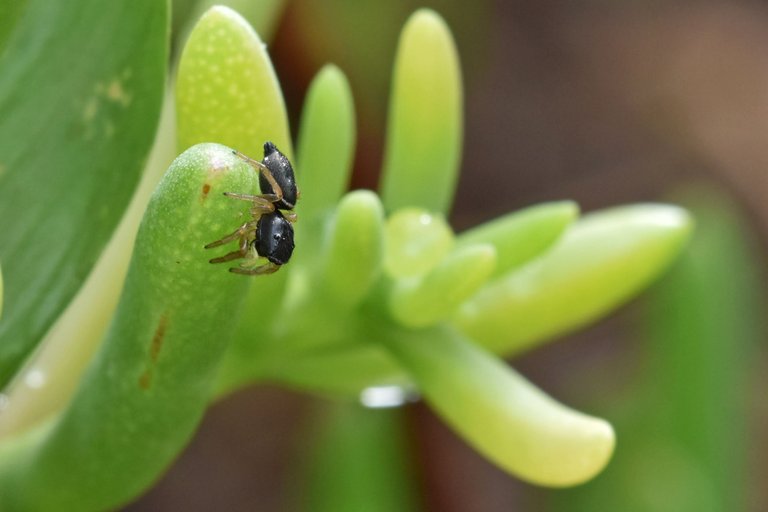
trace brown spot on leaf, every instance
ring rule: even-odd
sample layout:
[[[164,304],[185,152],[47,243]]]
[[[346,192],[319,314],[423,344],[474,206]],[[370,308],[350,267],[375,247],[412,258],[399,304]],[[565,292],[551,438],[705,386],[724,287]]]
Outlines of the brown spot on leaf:
[[[163,314],[161,317],[152,340],[150,348],[150,356],[153,363],[157,361],[164,339],[167,327],[167,315]]]
[[[149,360],[145,369],[139,378],[139,386],[143,389],[148,389],[151,385],[154,367],[159,357],[163,344],[168,322],[167,314],[164,313],[160,318],[156,329],[151,341],[149,349]]]
[[[207,197],[210,191],[211,187],[209,183],[204,183],[202,187],[201,200],[202,201],[204,201]]]
[[[152,373],[151,368],[146,369],[141,375],[139,379],[139,385],[142,389],[146,390],[150,387],[152,379]]]

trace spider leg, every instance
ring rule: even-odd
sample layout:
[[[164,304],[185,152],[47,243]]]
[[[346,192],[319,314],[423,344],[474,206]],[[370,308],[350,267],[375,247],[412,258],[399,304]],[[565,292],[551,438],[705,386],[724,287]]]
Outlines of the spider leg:
[[[253,159],[234,149],[233,153],[250,165],[255,168],[258,169],[269,183],[272,188],[274,195],[276,198],[274,202],[280,201],[283,197],[283,193],[282,189],[278,184],[268,167],[261,162]],[[263,196],[271,196],[270,194],[266,194]]]
[[[280,200],[274,194],[256,195],[235,193],[231,192],[225,192],[224,195],[228,197],[252,202],[253,206],[251,210],[251,213],[254,218],[257,218],[263,214],[272,212],[276,209],[274,203]]]
[[[233,273],[244,275],[259,275],[270,274],[276,272],[281,266],[271,262],[253,268],[235,267],[228,269]]]
[[[249,157],[243,153],[237,150],[233,149],[232,152],[234,154],[254,168],[261,170],[265,170],[268,171],[268,168],[260,161],[253,159]]]
[[[230,192],[224,192],[225,196],[237,199],[253,202],[269,202],[270,204],[280,200],[275,194],[262,194],[258,195],[246,194]]]
[[[220,239],[210,243],[204,246],[205,249],[208,249],[220,246],[228,243],[238,238],[242,239],[246,237],[249,231],[255,229],[258,223],[258,220],[253,220],[243,224],[236,230]]]
[[[208,261],[211,263],[220,263],[229,261],[245,257],[248,255],[249,249],[248,247],[249,243],[247,237],[243,236],[240,240],[239,250],[234,251],[229,253],[223,256],[215,258]]]

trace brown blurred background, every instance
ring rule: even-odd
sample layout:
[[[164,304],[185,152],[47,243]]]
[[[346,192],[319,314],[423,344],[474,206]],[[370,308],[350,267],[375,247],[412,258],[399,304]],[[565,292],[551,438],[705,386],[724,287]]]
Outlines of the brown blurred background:
[[[768,5],[755,1],[654,1],[555,0],[450,2],[287,1],[269,48],[284,90],[294,129],[309,81],[322,64],[334,62],[348,74],[355,97],[359,132],[353,187],[376,188],[382,152],[390,76],[399,30],[413,9],[428,5],[445,17],[457,41],[465,77],[465,162],[451,221],[458,230],[536,202],[568,198],[576,200],[585,211],[627,202],[663,200],[684,184],[707,179],[734,196],[754,231],[758,248],[765,245],[768,220]],[[263,385],[238,393],[210,409],[194,441],[156,488],[125,510],[129,511],[286,511],[291,493],[296,492],[295,469],[302,456],[313,398]],[[407,406],[407,426],[424,510],[434,511],[552,511],[552,491],[527,485],[497,470],[460,441],[421,404]],[[641,299],[593,328],[541,348],[513,362],[531,380],[565,403],[597,413],[595,405],[630,384],[639,371]],[[746,510],[768,510],[768,493],[761,485],[768,477],[767,451],[768,409],[759,390],[767,389],[765,349],[748,379],[750,449]]]

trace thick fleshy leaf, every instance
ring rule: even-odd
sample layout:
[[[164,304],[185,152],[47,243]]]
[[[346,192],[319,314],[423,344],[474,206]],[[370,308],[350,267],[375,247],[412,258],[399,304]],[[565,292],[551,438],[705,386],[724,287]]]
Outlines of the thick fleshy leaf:
[[[323,272],[324,278],[323,289],[340,304],[350,306],[359,302],[369,290],[381,272],[383,258],[384,230],[384,214],[379,197],[369,191],[362,190],[351,192],[343,198],[338,207],[327,242],[328,246],[325,254]]]
[[[530,482],[550,486],[568,486],[586,481],[603,469],[612,454],[615,440],[612,428],[607,422],[573,410],[555,401],[495,357],[483,351],[479,346],[445,329],[438,334],[426,333],[386,338],[383,343],[409,372],[427,401],[457,432],[480,452],[500,467]]]
[[[0,62],[0,186],[0,256],[6,276],[5,316],[0,324],[0,384],[5,384],[80,286],[122,214],[148,154],[159,112],[167,59],[167,4],[153,0],[124,0],[96,5],[81,0],[64,3],[29,0],[9,35]]]
[[[526,266],[494,282],[461,307],[455,320],[457,326],[470,337],[497,353],[510,354],[529,348],[539,342],[580,327],[598,318],[624,302],[655,278],[677,255],[688,238],[691,228],[691,219],[684,210],[671,206],[650,204],[619,207],[587,215],[570,229],[550,252]]]
[[[496,263],[496,250],[492,244],[469,244],[456,249],[429,273],[422,278],[405,279],[396,283],[391,291],[389,304],[393,317],[402,325],[414,328],[426,327],[448,318],[460,304],[473,295],[490,278]]]
[[[570,200],[536,205],[514,212],[461,233],[457,240],[458,245],[485,243],[493,244],[497,252],[497,263],[493,275],[497,277],[514,270],[538,256],[551,247],[578,216],[578,206]]]
[[[265,40],[269,41],[285,4],[284,0],[172,0],[172,32],[175,37],[174,44],[178,45],[183,43],[188,38],[192,23],[197,21],[206,11],[217,5],[223,5],[239,13],[261,36]]]
[[[441,17],[431,10],[423,9],[413,14],[403,29],[398,48],[394,71],[381,190],[382,199],[388,212],[404,207],[421,207],[433,212],[445,213],[451,208],[461,157],[463,115],[462,87],[458,55],[450,31]]]
[[[193,147],[175,161],[153,195],[141,225],[123,294],[107,338],[83,379],[70,407],[50,429],[39,430],[33,443],[23,444],[0,457],[0,508],[4,510],[104,510],[116,508],[148,486],[172,460],[188,440],[207,405],[215,372],[234,325],[231,318],[236,317],[247,291],[247,281],[228,272],[226,266],[212,266],[208,261],[214,251],[206,251],[202,246],[224,235],[248,209],[249,205],[227,200],[220,194],[231,189],[256,190],[256,175],[226,147],[211,144]],[[199,300],[202,289],[206,300]]]
[[[455,238],[452,229],[441,214],[434,214],[420,208],[402,208],[388,217],[386,225],[385,267],[390,277],[397,278],[417,277],[425,274],[438,265],[453,247]]]
[[[264,44],[257,34],[241,16],[227,7],[217,6],[207,11],[194,28],[182,53],[176,85],[178,144],[180,151],[201,142],[216,142],[237,149],[253,158],[262,160],[264,141],[272,141],[291,160],[292,148],[284,103],[278,82]]]
[[[351,170],[356,138],[354,106],[350,87],[344,74],[335,66],[327,65],[317,75],[310,86],[302,113],[298,144],[298,167],[300,171],[297,177],[302,191],[301,206],[302,216],[312,219],[318,214],[333,208],[346,190]]]

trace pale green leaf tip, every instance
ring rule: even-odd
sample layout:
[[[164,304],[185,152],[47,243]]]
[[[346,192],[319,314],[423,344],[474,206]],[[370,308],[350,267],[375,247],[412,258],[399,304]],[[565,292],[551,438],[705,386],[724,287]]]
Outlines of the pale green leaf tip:
[[[344,196],[340,202],[340,205],[353,205],[371,209],[377,211],[381,210],[383,216],[383,209],[382,211],[380,201],[376,193],[370,190],[361,189],[359,190],[351,191]]]
[[[265,140],[273,141],[288,158],[293,160],[293,151],[288,126],[288,121],[281,90],[265,45],[259,36],[241,15],[228,7],[217,6],[208,10],[195,25],[183,50],[176,81],[177,120],[178,126],[178,148],[182,150],[197,143],[214,141],[225,144],[252,156],[261,154],[261,146]]]
[[[545,211],[551,214],[557,213],[565,220],[570,219],[572,220],[577,218],[581,212],[579,204],[572,200],[559,200],[557,201],[552,201],[535,204],[509,213],[511,214],[520,213],[528,211]]]
[[[581,212],[580,207],[575,201],[569,200],[561,200],[563,201],[558,201],[546,203],[542,206],[548,206],[554,209],[559,209],[559,210],[564,218],[574,220],[579,216]]]
[[[429,8],[420,8],[411,15],[407,21],[403,30],[404,35],[412,30],[425,31],[432,31],[450,36],[450,31],[442,17],[435,11]]]
[[[328,63],[323,66],[317,74],[314,80],[320,83],[326,83],[335,88],[348,88],[348,82],[345,74],[339,67],[332,63]]]
[[[343,196],[339,202],[337,212],[338,217],[337,222],[342,222],[347,226],[362,229],[362,226],[374,220],[378,224],[383,224],[384,220],[384,212],[378,195],[369,190],[356,190],[349,192]]]
[[[633,204],[614,208],[601,212],[595,212],[594,217],[597,218],[600,214],[610,215],[614,213],[621,215],[625,213],[642,222],[647,226],[657,228],[657,236],[659,240],[666,239],[677,250],[681,249],[688,241],[692,235],[695,228],[695,220],[688,210],[682,207],[669,204],[657,203],[646,203],[642,204]],[[678,253],[670,252],[670,260]],[[585,220],[591,218],[592,214],[585,216]]]
[[[594,215],[605,213],[630,213],[640,215],[644,215],[649,222],[654,222],[661,226],[685,228],[690,228],[693,222],[690,214],[685,208],[675,205],[660,203],[640,203],[620,206],[595,212]]]
[[[236,11],[224,5],[215,5],[210,8],[203,14],[198,23],[201,24],[211,21],[213,23],[221,21],[238,25],[238,26],[255,35],[256,39],[261,43],[261,40],[258,34],[246,20]]]
[[[565,472],[561,474],[553,473],[552,480],[541,482],[547,485],[555,487],[567,487],[582,484],[592,479],[604,470],[612,458],[616,445],[615,431],[610,423],[602,419],[587,416],[589,423],[581,432],[580,448],[584,452],[575,459],[576,464],[575,469],[572,473]],[[561,454],[553,453],[549,466],[553,469],[560,467],[559,461]]]
[[[304,208],[308,207],[311,214],[335,204],[346,189],[354,153],[355,139],[355,119],[354,104],[351,88],[345,75],[338,67],[332,64],[326,64],[314,77],[307,93],[301,118],[298,142],[298,171],[307,188],[308,193]]]
[[[509,470],[530,483],[551,487],[570,487],[588,482],[604,470],[613,456],[616,442],[615,433],[611,424],[603,419],[590,416],[566,407],[563,411],[545,420],[541,418],[532,420],[537,429],[521,436],[530,436],[525,442],[529,447],[536,446],[535,450],[526,456],[527,461],[518,460],[519,451],[515,450],[509,454]],[[499,461],[503,467],[506,461]]]
[[[654,234],[648,239],[658,242],[659,246],[666,246],[669,250],[667,260],[671,260],[690,238],[693,232],[695,225],[693,217],[685,208],[669,204],[657,203],[640,203],[619,206],[593,212],[586,215],[575,225],[575,229],[586,229],[603,224],[608,225],[613,225],[616,230],[623,223],[652,229]]]

